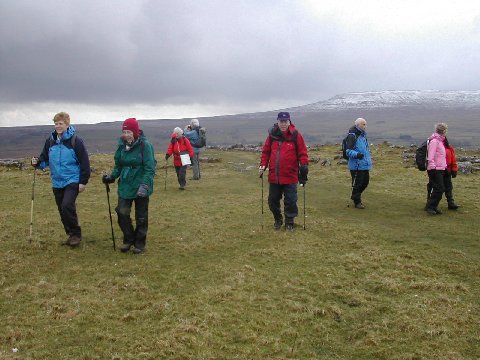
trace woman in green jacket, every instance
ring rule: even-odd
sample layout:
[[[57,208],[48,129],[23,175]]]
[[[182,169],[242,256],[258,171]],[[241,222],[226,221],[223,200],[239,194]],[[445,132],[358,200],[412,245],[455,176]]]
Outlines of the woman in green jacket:
[[[148,228],[148,211],[149,197],[153,191],[153,179],[156,166],[153,147],[148,141],[139,128],[138,121],[134,118],[130,118],[123,121],[122,134],[118,142],[118,147],[114,156],[115,166],[110,176],[105,174],[101,180],[105,183],[113,183],[118,177],[118,204],[115,210],[118,215],[118,223],[124,235],[123,243],[120,249],[123,252],[128,252],[132,246],[134,254],[141,254],[145,251],[146,239]],[[134,230],[130,216],[132,203],[135,203],[135,217],[136,227]]]

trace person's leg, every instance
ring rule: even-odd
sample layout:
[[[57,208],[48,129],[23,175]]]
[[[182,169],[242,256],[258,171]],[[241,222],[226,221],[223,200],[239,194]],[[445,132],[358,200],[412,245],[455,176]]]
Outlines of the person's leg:
[[[274,228],[279,230],[283,222],[280,204],[280,201],[282,197],[282,190],[281,185],[269,183],[269,191],[268,202],[269,208],[272,213],[275,221]]]
[[[297,189],[297,184],[290,184],[286,185],[283,185],[284,199],[285,224],[287,230],[293,230],[294,220],[295,217],[298,216],[298,209],[297,202],[298,198]]]
[[[446,172],[443,179],[444,179],[445,194],[447,201],[448,205],[448,209],[453,210],[454,210],[458,209],[459,205],[456,204],[453,197],[453,187],[452,178],[451,174]]]
[[[363,191],[365,190],[369,183],[369,170],[355,170],[350,171],[352,179],[352,193],[351,198],[354,202],[355,206],[359,208],[363,208],[361,197]]]
[[[427,212],[431,215],[441,213],[437,208],[440,201],[443,193],[445,189],[444,184],[443,175],[444,171],[434,170],[428,170],[429,181],[432,187],[431,194],[428,203]]]
[[[139,197],[134,200],[135,202],[135,214],[136,224],[135,235],[134,252],[139,253],[145,251],[146,240],[148,229],[148,213],[149,197]]]
[[[70,229],[66,227],[66,225],[63,219],[62,210],[62,205],[64,193],[65,188],[52,188],[52,189],[57,207],[61,220],[62,224],[64,227],[65,233],[70,236]],[[70,237],[66,242],[68,245]]]
[[[193,157],[192,160],[193,178],[193,180],[199,180],[200,178],[200,171],[199,156],[199,152],[195,152]]]
[[[125,199],[118,197],[118,204],[115,210],[117,214],[118,218],[118,222],[119,226],[123,233],[123,244],[121,247],[121,251],[124,252],[128,251],[135,241],[135,233],[132,225],[132,221],[130,216],[133,199]]]
[[[184,166],[179,167],[177,174],[178,174],[178,179],[180,187],[181,191],[182,190],[185,188],[186,184],[186,173],[187,167],[186,165]]]
[[[81,232],[81,228],[78,223],[78,219],[75,202],[78,195],[78,183],[72,183],[61,189],[54,189],[55,198],[60,215],[62,223],[66,232],[69,236],[66,244],[73,246],[77,246],[80,242],[82,237]]]

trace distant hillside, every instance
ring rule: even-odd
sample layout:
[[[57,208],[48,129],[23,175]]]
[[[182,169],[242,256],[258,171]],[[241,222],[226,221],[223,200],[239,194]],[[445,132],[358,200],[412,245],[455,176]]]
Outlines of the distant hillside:
[[[308,144],[328,144],[339,143],[347,130],[358,116],[367,119],[369,141],[375,143],[387,141],[397,144],[419,143],[432,133],[433,125],[438,122],[446,122],[449,126],[449,138],[454,145],[465,147],[480,147],[480,91],[392,91],[355,93],[339,95],[327,100],[298,107],[284,109],[290,112],[294,123],[303,134]],[[200,118],[201,124],[207,128],[207,141],[209,145],[252,144],[264,142],[269,127],[275,122],[278,110],[265,112]],[[0,158],[31,156],[40,152],[44,140],[53,127],[49,126],[28,126],[30,127],[0,128]],[[76,126],[78,132],[86,141],[89,151],[93,153],[110,153],[115,150],[116,138],[120,135],[121,122],[112,122]],[[165,152],[173,128],[177,126],[184,127],[191,119],[140,120],[141,127],[154,145],[157,152]]]

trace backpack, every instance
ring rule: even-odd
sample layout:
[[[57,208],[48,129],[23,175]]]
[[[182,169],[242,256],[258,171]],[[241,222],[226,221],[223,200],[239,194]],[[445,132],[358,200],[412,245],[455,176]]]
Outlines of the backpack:
[[[199,136],[195,147],[201,148],[206,146],[206,129],[203,127],[199,127],[201,128],[197,128],[196,130]]]
[[[142,167],[144,163],[144,151],[145,143],[144,141],[140,141],[139,145],[140,147],[140,154],[142,162]],[[154,159],[154,166],[155,164],[154,171],[154,176],[156,175],[157,159],[156,161],[154,149],[152,144],[150,143],[148,143],[150,146],[151,147]]]
[[[355,142],[357,141],[358,137],[356,133],[348,133],[346,137],[342,140],[342,157],[347,160],[349,159],[349,158],[346,152],[347,150],[347,142],[348,138],[350,135],[354,135],[355,137]]]
[[[415,158],[415,162],[419,171],[426,171],[427,169],[427,157],[428,145],[430,141],[431,140],[426,140],[416,149]]]

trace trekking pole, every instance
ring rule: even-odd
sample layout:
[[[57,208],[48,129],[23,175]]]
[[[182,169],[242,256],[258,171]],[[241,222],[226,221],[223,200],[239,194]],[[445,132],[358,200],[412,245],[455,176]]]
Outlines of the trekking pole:
[[[165,177],[164,190],[166,190],[167,180],[167,174],[168,164],[168,160],[165,160]]]
[[[354,186],[355,186],[358,173],[358,169],[359,165],[357,161],[357,166],[355,171],[355,175],[353,180],[352,183],[351,194],[353,194]],[[346,206],[349,207],[350,205],[350,201],[349,204]]]
[[[264,227],[264,200],[263,202],[264,194],[264,186],[263,175],[263,171],[260,175],[261,181],[261,211],[262,231]]]
[[[304,183],[303,188],[303,216],[304,220],[303,229],[306,230],[306,211],[305,213],[306,205],[306,193],[305,195],[306,187]]]
[[[36,169],[34,168],[33,178],[32,187],[31,206],[30,226],[29,241],[31,243],[32,243],[33,225],[33,219],[34,201],[34,196],[36,177]]]
[[[110,200],[109,196],[110,188],[108,183],[105,183],[107,195],[107,200],[108,204],[110,221],[111,227],[111,231],[113,246],[114,251],[116,250],[114,234],[112,217],[111,210]]]

